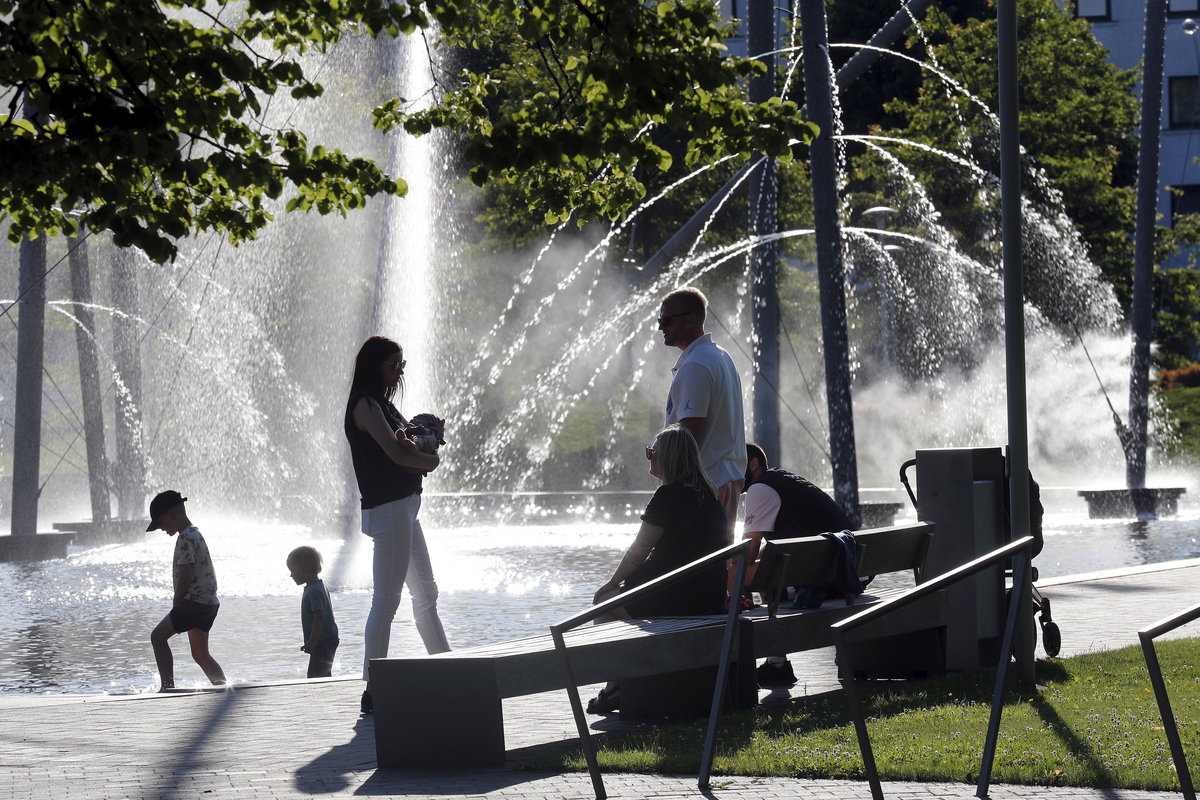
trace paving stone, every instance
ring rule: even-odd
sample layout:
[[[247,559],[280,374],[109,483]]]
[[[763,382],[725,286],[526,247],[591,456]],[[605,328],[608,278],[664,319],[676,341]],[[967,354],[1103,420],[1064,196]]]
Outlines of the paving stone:
[[[131,697],[0,697],[0,799],[173,800],[177,798],[253,798],[257,800],[311,800],[312,796],[345,797],[368,795],[459,800],[507,798],[513,800],[591,800],[594,796],[587,774],[545,774],[505,770],[421,771],[375,769],[373,719],[357,715],[361,683],[350,679],[248,687],[220,692]],[[1066,655],[1137,644],[1136,630],[1193,605],[1200,576],[1200,560],[1070,577],[1038,585],[1051,600]],[[694,776],[614,775],[603,776],[611,798],[717,798],[733,800],[869,800],[866,782],[717,776],[711,790],[699,791]],[[507,747],[517,758],[522,748],[572,741],[575,734],[566,691],[504,701]],[[996,800],[1167,800],[1178,793],[993,785],[988,795]],[[792,656],[800,682],[788,691],[762,692],[765,701],[786,702],[789,698],[839,689],[831,649]],[[974,798],[972,784],[920,784],[891,782],[883,785],[885,796],[897,800],[945,800]],[[597,734],[629,727],[615,719],[590,718]],[[1191,636],[1194,624],[1171,635]],[[599,687],[581,687],[584,698]]]

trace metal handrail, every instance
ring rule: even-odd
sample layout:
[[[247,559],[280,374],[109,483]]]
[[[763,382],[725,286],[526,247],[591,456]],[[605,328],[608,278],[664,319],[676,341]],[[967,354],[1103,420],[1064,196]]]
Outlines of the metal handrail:
[[[597,800],[604,800],[607,796],[599,770],[594,747],[575,680],[564,638],[565,633],[640,598],[653,594],[702,569],[737,558],[737,569],[734,586],[739,588],[744,583],[747,561],[746,555],[753,539],[745,539],[728,546],[603,602],[592,606],[550,627],[556,651],[560,653],[566,674],[566,688]],[[715,743],[717,722],[723,701],[736,621],[739,613],[738,596],[735,592],[729,603],[713,700],[699,778],[699,788],[708,786]]]
[[[1153,639],[1200,618],[1200,603],[1170,617],[1164,619],[1147,628],[1137,631],[1140,640],[1155,696],[1175,765],[1175,771],[1181,783],[1181,790],[1186,800],[1197,800],[1186,758],[1154,645]]]
[[[864,763],[864,768],[874,800],[883,800],[883,794],[875,763],[861,703],[855,684],[853,666],[846,639],[848,633],[893,611],[946,588],[1001,562],[1020,556],[1016,561],[1014,573],[1019,580],[1028,565],[1030,548],[1034,541],[1033,536],[1027,536],[977,558],[853,616],[830,624],[840,666],[849,677],[843,682],[849,702]],[[994,752],[994,731],[998,730],[1000,702],[1009,658],[1019,599],[1018,592],[1013,591],[1003,641],[988,736],[990,746],[985,746],[980,781],[980,797],[984,797]]]

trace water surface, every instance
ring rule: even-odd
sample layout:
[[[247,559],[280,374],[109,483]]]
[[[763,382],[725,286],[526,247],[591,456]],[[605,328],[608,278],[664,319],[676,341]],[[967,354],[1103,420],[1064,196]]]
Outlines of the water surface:
[[[172,539],[162,534],[144,542],[73,551],[63,560],[26,564],[0,563],[0,693],[138,693],[154,691],[157,678],[148,636],[169,609]],[[452,646],[464,647],[546,632],[547,626],[581,609],[609,576],[636,531],[636,523],[588,522],[532,525],[482,524],[466,527],[428,524],[426,530],[441,592],[442,617]],[[334,675],[356,675],[361,670],[362,628],[370,603],[370,541],[359,534],[345,541],[298,525],[248,523],[242,520],[213,518],[197,520],[210,546],[219,579],[222,608],[211,636],[211,650],[233,682],[303,678],[308,657],[300,651],[299,589],[289,578],[284,564],[287,553],[298,544],[314,544],[326,557],[325,572],[342,638]],[[1178,517],[1150,522],[1088,520],[1080,514],[1050,513],[1045,520],[1046,547],[1035,563],[1044,579],[1110,568],[1200,557],[1200,510],[1184,507]],[[406,595],[393,628],[392,654],[421,653]],[[177,686],[200,686],[205,679],[188,654],[184,637],[175,638]],[[1066,636],[1071,621],[1059,620]]]

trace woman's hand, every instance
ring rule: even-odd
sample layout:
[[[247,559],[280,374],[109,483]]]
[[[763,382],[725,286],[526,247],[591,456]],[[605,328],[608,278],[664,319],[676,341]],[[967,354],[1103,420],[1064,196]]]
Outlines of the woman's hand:
[[[593,598],[592,605],[597,605],[615,596],[620,590],[620,586],[610,581],[600,588],[595,594]]]

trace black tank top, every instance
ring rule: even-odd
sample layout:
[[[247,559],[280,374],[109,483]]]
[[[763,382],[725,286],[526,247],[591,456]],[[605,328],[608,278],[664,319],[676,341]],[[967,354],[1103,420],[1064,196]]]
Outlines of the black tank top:
[[[422,475],[409,471],[394,462],[368,432],[357,428],[353,418],[353,410],[359,396],[373,402],[366,393],[358,392],[350,397],[345,414],[344,429],[351,451],[354,469],[361,496],[361,508],[369,509],[416,494],[420,494],[422,490]],[[388,404],[391,415],[385,411],[385,417],[394,431],[399,426],[393,419],[393,414],[398,417],[398,413]]]

